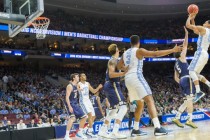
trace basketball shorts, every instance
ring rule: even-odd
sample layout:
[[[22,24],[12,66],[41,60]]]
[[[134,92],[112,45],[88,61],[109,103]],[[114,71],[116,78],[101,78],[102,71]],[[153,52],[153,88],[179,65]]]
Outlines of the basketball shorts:
[[[98,120],[103,118],[103,117],[102,113],[101,113],[99,108],[97,106],[96,108],[95,106],[94,111],[95,109],[96,119],[98,119]]]
[[[82,109],[79,105],[78,103],[73,103],[75,104],[71,104],[71,105],[73,109],[73,113],[70,112],[67,105],[66,106],[68,113],[70,117],[76,117],[76,119],[81,119],[85,117],[86,117],[86,116]]]
[[[152,95],[152,92],[147,82],[144,77],[142,72],[137,72],[139,73],[131,73],[125,76],[125,83],[128,90],[128,94],[130,99],[130,102],[132,102],[136,100],[141,100],[145,97],[149,95]]]
[[[123,94],[121,90],[120,83],[112,82],[107,81],[104,85],[104,91],[108,100],[110,104],[110,109],[114,109],[120,105],[126,104],[124,95]]]
[[[195,92],[195,88],[194,84],[192,80],[189,76],[188,74],[188,76],[184,76],[181,78],[180,79],[180,83],[179,83],[181,90],[182,94],[187,95],[194,94]]]
[[[92,116],[95,116],[95,111],[91,102],[90,99],[86,99],[84,100],[80,100],[80,102],[79,102],[81,107],[85,114],[92,113]]]
[[[197,50],[194,55],[193,59],[190,64],[188,68],[188,70],[193,71],[194,71],[198,74],[200,74],[200,73],[203,69],[206,64],[207,64],[208,60],[208,52],[204,50]]]

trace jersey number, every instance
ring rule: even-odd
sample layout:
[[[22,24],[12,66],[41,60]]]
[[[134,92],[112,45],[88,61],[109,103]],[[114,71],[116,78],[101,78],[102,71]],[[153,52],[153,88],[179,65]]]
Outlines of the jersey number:
[[[176,67],[178,71],[180,75],[181,72],[181,69],[178,64],[177,62]]]
[[[73,93],[75,94],[74,97],[75,98],[77,98],[77,92]]]
[[[91,99],[92,105],[95,105],[94,99]]]

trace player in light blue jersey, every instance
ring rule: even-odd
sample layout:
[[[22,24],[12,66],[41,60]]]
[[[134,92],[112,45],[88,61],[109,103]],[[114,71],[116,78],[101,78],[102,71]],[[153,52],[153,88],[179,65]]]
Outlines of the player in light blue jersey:
[[[194,98],[194,102],[196,102],[205,95],[200,89],[199,80],[203,82],[209,87],[210,87],[210,82],[206,80],[206,79],[204,76],[200,75],[201,72],[207,63],[208,61],[209,56],[208,54],[208,50],[210,43],[210,20],[206,21],[203,25],[204,26],[199,26],[195,25],[195,21],[194,20],[196,16],[196,13],[191,13],[193,14],[190,14],[186,22],[186,27],[191,30],[193,30],[195,34],[199,35],[197,43],[197,51],[195,52],[193,60],[191,62],[189,68],[188,66],[189,72],[189,74],[193,81],[195,85],[196,91],[196,97]]]
[[[167,50],[155,51],[149,51],[140,47],[139,36],[135,35],[130,36],[131,44],[131,48],[126,51],[121,58],[117,65],[118,69],[120,69],[124,67],[129,67],[128,71],[125,75],[125,83],[128,90],[128,94],[130,99],[130,102],[137,101],[137,103],[141,104],[141,100],[143,99],[147,105],[149,113],[154,125],[155,129],[154,133],[156,136],[159,135],[165,135],[169,133],[164,128],[160,126],[160,123],[157,116],[157,113],[152,94],[151,90],[143,75],[143,59],[146,57],[158,57],[167,55],[175,52],[179,52],[183,49],[180,47],[176,46],[172,49]],[[139,117],[140,119],[140,115],[139,113]],[[138,123],[140,122],[135,122]]]

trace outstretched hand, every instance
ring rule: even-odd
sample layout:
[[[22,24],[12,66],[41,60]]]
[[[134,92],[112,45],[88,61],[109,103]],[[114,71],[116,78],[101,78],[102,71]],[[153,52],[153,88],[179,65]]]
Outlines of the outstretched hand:
[[[184,45],[181,45],[177,46],[177,43],[173,49],[174,52],[181,52],[182,51],[182,47],[180,47]]]

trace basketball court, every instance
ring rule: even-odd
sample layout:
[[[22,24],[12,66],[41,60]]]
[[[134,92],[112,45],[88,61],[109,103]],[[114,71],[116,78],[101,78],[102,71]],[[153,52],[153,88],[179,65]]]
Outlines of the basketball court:
[[[43,39],[46,37],[47,29],[50,23],[50,19],[46,17],[41,17],[44,12],[44,0],[4,0],[4,12],[0,12],[0,23],[4,23],[9,25],[8,31],[9,29],[9,37],[14,37],[23,30],[28,27],[33,26],[36,31],[36,38],[39,39]],[[191,128],[187,126],[184,127],[186,128],[180,128],[174,125],[170,125],[164,126],[165,128],[169,130],[173,130],[173,132],[168,135],[160,136],[154,136],[154,129],[153,127],[143,128],[142,130],[149,133],[148,134],[147,136],[143,136],[132,138],[134,137],[130,137],[130,131],[121,131],[120,133],[126,134],[128,136],[128,140],[182,140],[210,140],[210,121],[201,121],[196,123],[199,127],[196,129]],[[96,139],[100,140],[104,140],[107,138],[93,138]],[[73,137],[72,139],[75,140],[79,140],[80,138]],[[63,138],[59,139],[52,139],[55,140],[63,140]],[[91,140],[91,137],[87,139]]]
[[[185,126],[185,128],[180,128],[174,125],[168,125],[164,126],[165,128],[169,130],[173,130],[173,132],[168,135],[162,136],[154,136],[154,132],[153,127],[143,128],[142,130],[149,133],[148,134],[147,136],[142,136],[134,138],[131,137],[127,139],[130,140],[166,140],[210,140],[210,121],[201,121],[195,123],[199,126],[198,127],[197,129],[190,128],[192,127]],[[121,133],[124,133],[128,135],[128,136],[130,135],[130,131],[121,131]],[[105,138],[96,138],[92,140],[94,140],[98,139],[99,140],[105,140]],[[72,139],[75,140],[79,140],[80,138],[73,137]],[[64,140],[62,139],[53,139],[56,140]],[[89,140],[92,138],[88,138]]]

